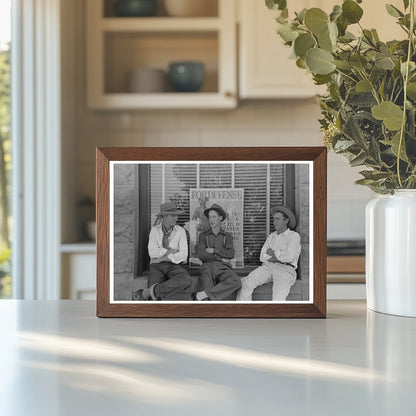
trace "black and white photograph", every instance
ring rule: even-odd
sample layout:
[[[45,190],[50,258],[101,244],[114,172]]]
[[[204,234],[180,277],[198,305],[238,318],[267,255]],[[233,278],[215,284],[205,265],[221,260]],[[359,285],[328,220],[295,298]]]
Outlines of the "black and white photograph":
[[[134,161],[115,161],[110,161],[110,303],[206,303],[313,303],[313,163],[309,161]]]

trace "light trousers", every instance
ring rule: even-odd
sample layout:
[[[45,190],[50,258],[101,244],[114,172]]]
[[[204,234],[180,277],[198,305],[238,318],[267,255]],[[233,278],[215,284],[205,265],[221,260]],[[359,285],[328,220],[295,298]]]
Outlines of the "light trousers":
[[[252,294],[255,288],[264,284],[271,282],[273,282],[272,297],[272,301],[284,301],[289,294],[291,286],[295,283],[297,275],[296,276],[296,271],[292,266],[276,263],[266,262],[261,266],[254,270],[248,275],[242,278],[241,281],[242,286],[237,295],[237,301],[252,301]]]

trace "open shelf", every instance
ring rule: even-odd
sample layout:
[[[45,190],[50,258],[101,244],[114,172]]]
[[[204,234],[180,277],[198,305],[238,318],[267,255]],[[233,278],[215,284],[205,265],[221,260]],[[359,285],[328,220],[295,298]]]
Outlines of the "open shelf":
[[[235,108],[237,104],[236,43],[236,28],[235,3],[228,0],[213,0],[217,7],[216,16],[190,17],[168,17],[162,8],[159,15],[154,17],[114,17],[112,1],[90,0],[86,3],[87,11],[87,97],[88,107],[92,109],[164,109],[169,108],[204,109]],[[168,81],[168,69],[170,63],[184,61],[200,62],[204,65],[205,73],[204,83],[198,92],[186,93],[175,92]],[[156,91],[149,93],[144,93],[129,87],[129,78],[131,71],[143,69],[160,69],[165,72],[166,83],[165,87],[138,89],[142,91]]]
[[[113,18],[103,19],[101,23],[101,27],[103,31],[137,31],[139,32],[154,31],[164,32],[169,31],[209,31],[218,30],[220,27],[220,20],[217,18],[183,18],[161,17],[159,18]]]
[[[199,13],[192,17],[183,17],[186,19],[193,19],[197,17],[219,17],[219,0],[203,0],[202,9],[201,6],[194,5],[194,12],[196,9]],[[169,6],[165,3],[173,0],[156,0],[157,4],[157,11],[155,17],[140,17],[139,19],[166,17],[167,18],[173,19],[176,17],[169,15]],[[100,0],[101,2],[103,1],[102,17],[106,19],[117,17],[115,11],[115,5],[118,0]],[[121,19],[127,20],[134,19],[134,17],[118,17]],[[200,0],[192,0],[195,2]],[[177,10],[178,5],[177,4],[176,9]]]
[[[205,81],[200,91],[192,95],[203,93],[218,93],[218,41],[216,32],[191,33],[185,32],[140,33],[134,32],[112,32],[105,34],[104,46],[105,62],[105,85],[104,90],[105,94],[119,94],[132,93],[128,87],[128,80],[130,71],[140,68],[163,69],[167,81],[169,63],[183,61],[197,61],[203,63],[205,68]],[[165,91],[155,94],[168,93],[174,93],[173,88],[166,81]],[[186,98],[183,93],[174,99]]]

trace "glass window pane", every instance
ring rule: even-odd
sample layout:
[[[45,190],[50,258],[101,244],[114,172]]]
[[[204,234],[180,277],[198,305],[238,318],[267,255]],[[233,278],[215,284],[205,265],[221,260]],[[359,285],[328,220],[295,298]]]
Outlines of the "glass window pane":
[[[10,227],[11,220],[10,211],[10,180],[11,160],[10,151],[11,149],[10,126],[10,53],[11,33],[10,29],[11,23],[11,4],[10,0],[0,0],[0,298],[9,298],[12,294],[12,285],[10,265],[11,247],[10,234],[11,236]]]

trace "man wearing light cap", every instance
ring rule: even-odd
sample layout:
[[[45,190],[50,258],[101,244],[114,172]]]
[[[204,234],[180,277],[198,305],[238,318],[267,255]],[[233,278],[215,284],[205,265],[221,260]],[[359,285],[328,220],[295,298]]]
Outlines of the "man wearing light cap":
[[[150,258],[150,267],[147,288],[138,290],[133,293],[133,300],[192,300],[190,289],[192,282],[190,275],[180,264],[186,263],[188,252],[188,247],[186,233],[184,229],[177,224],[178,215],[184,212],[178,209],[174,203],[168,202],[160,205],[160,211],[157,215],[155,223],[151,230],[149,235],[148,250]]]
[[[235,255],[233,239],[230,233],[224,231],[221,227],[221,222],[226,219],[226,213],[219,204],[214,204],[203,212],[208,219],[210,228],[206,231],[200,233],[196,248],[197,256],[204,263],[200,268],[201,275],[199,281],[201,290],[195,295],[195,300],[223,300],[239,290],[241,286],[241,279],[231,267],[230,261]]]
[[[295,216],[290,209],[284,206],[276,206],[271,209],[271,213],[273,217],[275,231],[269,235],[261,251],[260,260],[263,264],[241,280],[242,287],[237,296],[237,301],[251,301],[254,289],[259,286],[269,282],[273,282],[272,301],[284,301],[289,294],[291,286],[295,283],[297,275],[296,274],[297,264],[301,250],[300,236],[297,232],[290,230],[296,226],[296,220]]]

